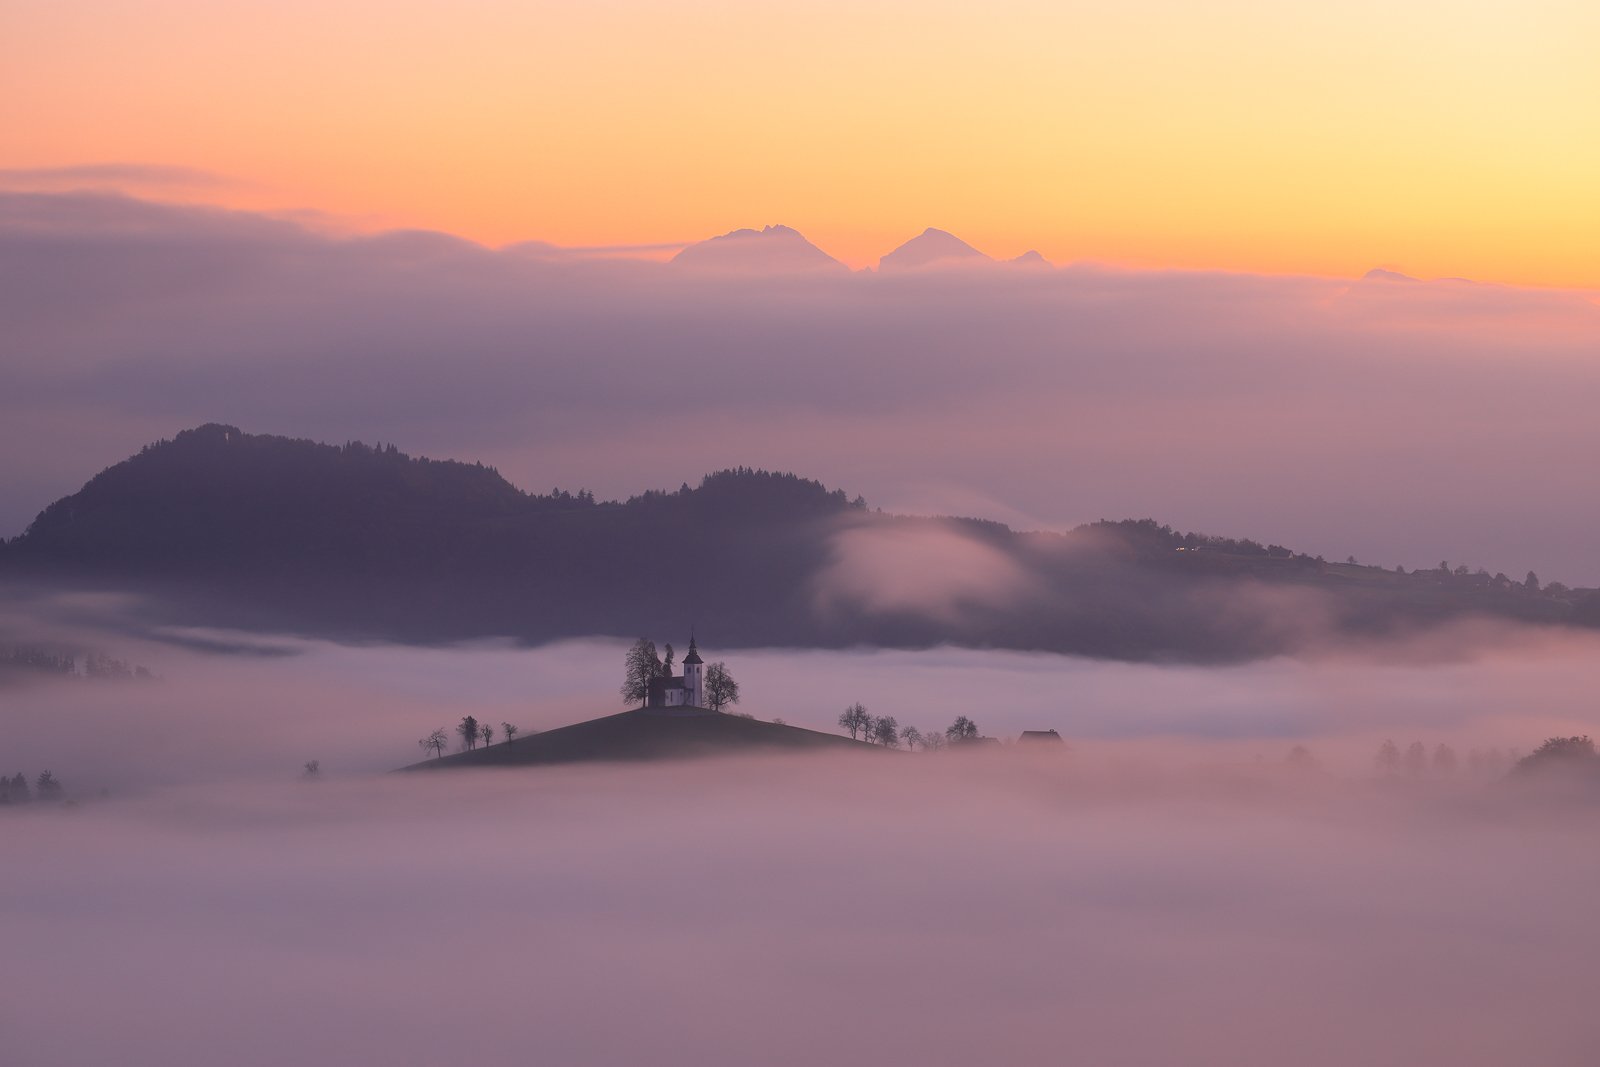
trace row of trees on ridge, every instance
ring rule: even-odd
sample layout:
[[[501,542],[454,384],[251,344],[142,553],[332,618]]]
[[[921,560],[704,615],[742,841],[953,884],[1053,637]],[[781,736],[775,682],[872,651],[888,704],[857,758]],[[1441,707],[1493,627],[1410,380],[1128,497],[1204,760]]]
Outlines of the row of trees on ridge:
[[[933,732],[924,733],[914,726],[900,726],[894,716],[873,716],[862,703],[858,702],[847,707],[839,716],[838,725],[854,739],[894,748],[904,743],[907,748],[914,751],[919,747],[927,751],[938,751],[948,744],[974,740],[979,736],[976,724],[966,716],[959,716],[943,733]]]
[[[494,742],[496,731],[492,724],[479,721],[475,716],[467,715],[456,725],[453,732],[460,738],[460,751],[472,751],[481,743],[486,747]],[[431,751],[438,759],[450,745],[451,732],[441,726],[417,742],[425,752]],[[509,722],[502,722],[501,731],[505,744],[512,745],[517,735],[523,732],[521,728]]]

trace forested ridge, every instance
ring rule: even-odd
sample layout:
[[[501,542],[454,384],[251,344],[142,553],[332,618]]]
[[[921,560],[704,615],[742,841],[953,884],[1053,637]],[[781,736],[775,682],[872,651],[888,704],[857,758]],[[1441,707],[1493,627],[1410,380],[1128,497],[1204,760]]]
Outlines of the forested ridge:
[[[392,445],[323,444],[208,424],[147,447],[43,510],[23,534],[0,547],[0,579],[150,593],[182,621],[423,642],[506,635],[531,642],[578,635],[678,631],[697,621],[723,646],[754,645],[918,647],[940,643],[1070,652],[1137,659],[1228,660],[1292,650],[1307,635],[1276,607],[1256,607],[1250,595],[1263,589],[1309,592],[1334,632],[1376,634],[1471,613],[1550,623],[1583,622],[1600,615],[1594,593],[1450,566],[1409,573],[1318,559],[1282,546],[1181,532],[1148,519],[1095,523],[1061,534],[1023,533],[987,520],[895,517],[800,476],[741,468],[709,474],[697,485],[606,502],[581,489],[526,493],[483,464],[413,458]],[[836,557],[840,531],[867,529],[890,537],[935,528],[998,553],[1028,577],[1028,591],[1011,602],[975,604],[957,614],[876,607],[843,599],[819,608],[818,581]]]

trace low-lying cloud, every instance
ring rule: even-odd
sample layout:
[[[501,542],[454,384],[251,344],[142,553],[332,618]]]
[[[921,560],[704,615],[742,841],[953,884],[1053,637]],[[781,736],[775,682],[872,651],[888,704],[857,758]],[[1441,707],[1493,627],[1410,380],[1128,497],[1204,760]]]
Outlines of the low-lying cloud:
[[[1279,762],[1293,744],[1307,745],[1331,773],[1364,776],[1381,741],[1452,745],[1463,758],[1472,749],[1528,750],[1547,736],[1600,732],[1591,695],[1600,685],[1600,639],[1589,633],[1474,623],[1373,646],[1331,646],[1318,655],[1216,667],[1123,663],[1049,654],[938,647],[920,651],[728,649],[712,626],[697,633],[706,658],[725,661],[743,688],[740,711],[831,733],[842,708],[854,702],[926,732],[939,732],[963,714],[989,736],[1012,739],[1023,730],[1053,729],[1096,752],[1170,742],[1228,760]],[[527,648],[495,643],[433,648],[381,645],[348,646],[297,638],[124,624],[136,603],[81,595],[0,610],[0,648],[27,643],[64,650],[96,649],[154,674],[150,680],[120,682],[0,669],[0,774],[51,770],[72,789],[118,793],[166,785],[285,780],[314,758],[332,775],[377,773],[421,759],[418,739],[469,714],[486,723],[539,731],[624,710],[616,695],[627,638],[591,638]],[[650,635],[683,646],[687,634]],[[114,625],[89,626],[96,615]]]
[[[829,561],[815,577],[815,604],[825,616],[844,606],[874,613],[920,615],[953,622],[985,610],[1011,608],[1033,588],[1027,570],[1004,551],[968,535],[948,524],[893,526],[850,524],[831,535]]]
[[[1131,771],[1078,755],[1060,761],[957,759],[742,761],[173,789],[66,811],[0,812],[8,845],[0,924],[10,955],[28,966],[0,1004],[8,1060],[26,1065],[333,1062],[613,1065],[649,1061],[707,1064],[975,1064],[1408,1065],[1587,1064],[1593,1050],[1588,995],[1600,973],[1588,929],[1596,869],[1586,812],[1528,806],[1480,791],[1379,788],[1243,768]]]
[[[1335,557],[1434,566],[1440,558],[1582,585],[1600,580],[1587,534],[1600,519],[1583,461],[1600,443],[1592,413],[1600,396],[1600,312],[1589,295],[1468,285],[1072,268],[823,276],[709,277],[656,262],[487,248],[436,233],[335,237],[277,218],[85,194],[0,194],[0,315],[8,324],[0,356],[0,453],[13,458],[0,481],[0,529],[18,533],[39,508],[145,443],[207,420],[319,439],[397,442],[414,453],[488,461],[526,488],[586,486],[607,497],[674,485],[716,468],[743,464],[799,471],[888,508],[941,513],[984,512],[1028,528],[1149,514],[1185,528],[1253,537]]]
[[[699,634],[708,658],[725,659],[744,689],[740,710],[826,731],[849,701],[932,732],[964,713],[991,737],[1056,727],[1069,744],[1045,755],[999,745],[965,753],[746,759],[398,775],[380,772],[421,757],[414,740],[467,714],[538,730],[614,711],[625,640],[423,649],[88,625],[138,605],[83,595],[10,604],[0,615],[0,637],[94,645],[155,671],[147,682],[0,675],[0,771],[52,769],[77,803],[0,808],[7,876],[0,880],[0,940],[26,971],[0,1001],[6,1061],[36,1067],[84,1064],[363,1062],[795,1064],[1147,1064],[1450,1067],[1587,1064],[1594,1044],[1587,999],[1600,971],[1589,927],[1595,878],[1591,798],[1528,796],[1471,768],[1380,775],[1371,762],[1379,741],[1525,750],[1547,735],[1596,732],[1597,638],[1518,629],[1516,647],[1484,641],[1467,657],[1281,659],[1228,668],[1167,667],[975,650],[719,652],[714,633]],[[1313,753],[1315,768],[1285,759],[1294,744]],[[313,757],[323,766],[318,781],[293,780]],[[207,652],[242,641],[252,655]]]

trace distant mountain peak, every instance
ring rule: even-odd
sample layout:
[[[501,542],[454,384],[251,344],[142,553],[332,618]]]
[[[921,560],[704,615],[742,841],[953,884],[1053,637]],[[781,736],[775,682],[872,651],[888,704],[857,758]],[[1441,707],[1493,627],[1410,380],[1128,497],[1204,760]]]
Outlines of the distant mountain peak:
[[[1402,273],[1381,268],[1374,268],[1363,274],[1363,280],[1372,281],[1397,282],[1415,282],[1419,279]]]
[[[670,262],[675,266],[703,270],[736,273],[785,273],[847,270],[845,265],[821,250],[793,228],[783,225],[766,225],[762,229],[742,228],[684,247]]]
[[[1007,261],[1009,265],[1031,268],[1053,268],[1054,265],[1036,250],[1029,250],[1021,255]]]
[[[931,266],[965,262],[971,264],[992,262],[991,258],[947,231],[929,227],[920,234],[880,258],[879,270],[887,272],[918,269]]]

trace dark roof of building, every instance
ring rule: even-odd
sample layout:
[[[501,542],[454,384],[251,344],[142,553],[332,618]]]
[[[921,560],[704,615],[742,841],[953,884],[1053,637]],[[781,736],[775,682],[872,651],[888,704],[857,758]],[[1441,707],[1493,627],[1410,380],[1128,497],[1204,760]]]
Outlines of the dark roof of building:
[[[698,653],[695,641],[692,636],[688,654],[684,658],[682,664],[701,664],[703,661]]]
[[[1055,729],[1047,730],[1033,730],[1023,731],[1018,739],[1022,742],[1033,742],[1064,743],[1061,737]]]

